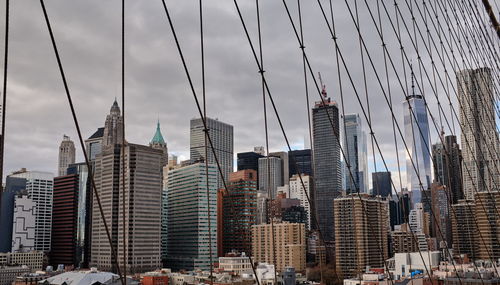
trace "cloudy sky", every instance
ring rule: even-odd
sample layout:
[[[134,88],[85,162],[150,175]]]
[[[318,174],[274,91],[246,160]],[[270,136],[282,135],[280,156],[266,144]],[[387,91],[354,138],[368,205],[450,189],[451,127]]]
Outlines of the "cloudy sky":
[[[58,146],[64,133],[71,136],[77,145],[77,159],[82,161],[82,155],[40,5],[36,0],[11,0],[11,17],[5,168],[5,174],[25,166],[29,169],[56,172]],[[136,143],[147,144],[154,134],[156,121],[158,117],[170,152],[187,159],[189,144],[189,120],[198,115],[161,2],[157,1],[126,1],[126,124],[127,140]],[[85,1],[47,0],[46,5],[55,35],[83,134],[87,137],[104,124],[105,117],[115,97],[120,98],[121,62],[121,35],[120,0],[89,0]],[[207,96],[207,107],[209,116],[234,125],[235,153],[252,150],[254,146],[264,145],[263,113],[258,70],[232,0],[204,1]],[[307,115],[300,49],[281,0],[270,0],[261,2],[264,61],[267,79],[279,112],[294,148],[302,148],[307,135]],[[302,1],[305,45],[314,73],[321,72],[330,97],[340,103],[340,93],[334,44],[316,1]],[[179,38],[198,92],[201,97],[198,0],[167,0]],[[396,155],[390,113],[365,51],[364,57],[373,130],[391,171],[397,171]],[[366,109],[365,89],[358,36],[345,1],[333,1],[338,42],[357,91]],[[404,93],[398,82],[397,74],[405,85],[399,43],[381,4],[382,25],[387,46],[396,67],[396,72],[389,66],[389,82],[397,120],[402,127]],[[358,0],[362,35],[387,93],[386,80],[381,42],[364,1]],[[435,94],[446,103],[446,93],[438,78],[434,94],[424,72],[421,76],[415,50],[400,17],[401,31],[406,54],[413,61],[420,87],[418,93],[425,93],[434,116],[438,116]],[[342,63],[341,72],[345,113],[360,113],[361,109]],[[253,40],[256,45],[255,1],[240,0],[240,5]],[[286,150],[286,145],[270,108],[270,150]],[[417,31],[417,42],[424,66],[433,79],[429,55]],[[413,33],[406,1],[398,1],[407,28]],[[5,0],[0,0],[1,27],[0,36],[4,37]],[[319,98],[309,75],[311,104]],[[297,2],[287,0],[293,17],[297,22]],[[396,19],[395,7],[385,0],[392,21]],[[441,61],[434,59],[442,80],[446,78]],[[399,137],[399,157],[403,163],[405,154]],[[444,57],[451,78],[455,78],[451,64]],[[415,15],[425,37],[425,28],[419,15]],[[376,1],[368,1],[376,18]],[[374,169],[373,158],[369,149],[370,170]],[[377,153],[377,170],[384,170]],[[457,95],[451,90],[449,94],[455,104]],[[445,106],[445,112],[451,122],[450,108]],[[432,143],[438,139],[432,126]],[[431,36],[437,38],[436,31],[430,26]],[[348,0],[352,10],[356,1]],[[455,84],[454,79],[449,86],[453,91]],[[321,1],[327,9],[329,2]],[[367,131],[366,119],[361,114]],[[3,43],[0,50],[3,56]]]

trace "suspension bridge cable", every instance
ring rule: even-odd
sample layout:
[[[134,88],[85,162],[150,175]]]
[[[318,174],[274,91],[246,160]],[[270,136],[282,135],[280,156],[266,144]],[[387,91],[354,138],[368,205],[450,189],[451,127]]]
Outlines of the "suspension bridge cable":
[[[10,0],[5,0],[5,17],[4,52],[3,72],[2,101],[2,105],[0,111],[2,112],[1,117],[1,123],[0,146],[0,206],[3,193],[3,178],[4,160],[5,150],[4,152],[5,140],[5,128],[7,97],[8,61],[9,41],[10,5]]]
[[[76,113],[65,74],[57,47],[57,46],[48,15],[45,7],[44,0],[40,0],[41,5],[44,17],[48,30],[60,73],[69,105],[78,135],[81,147],[85,158],[85,162],[87,166],[88,170],[88,174],[90,179],[92,188],[98,204],[99,210],[105,229],[108,241],[110,246],[112,258],[110,259],[115,263],[117,270],[119,276],[122,276],[118,263],[117,258],[117,253],[112,241],[110,233],[103,210],[98,191],[97,190],[95,184],[92,167],[87,154],[81,131]],[[121,279],[122,285],[126,285],[125,279]]]
[[[121,156],[121,162],[122,187],[121,191],[122,209],[122,239],[123,261],[123,275],[122,279],[126,282],[127,268],[127,238],[126,238],[128,231],[126,225],[127,224],[125,211],[126,211],[126,176],[125,167],[126,169],[126,162],[125,158],[126,152],[125,143],[126,145],[125,134],[126,117],[125,100],[125,0],[122,0],[121,3],[121,90],[122,112],[122,133]],[[128,196],[130,197],[130,193]]]

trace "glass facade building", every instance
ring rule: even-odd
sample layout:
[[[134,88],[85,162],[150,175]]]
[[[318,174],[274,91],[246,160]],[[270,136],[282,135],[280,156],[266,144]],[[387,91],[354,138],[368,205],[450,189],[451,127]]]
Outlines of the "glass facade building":
[[[344,165],[346,167],[345,172],[345,190],[347,194],[359,192],[364,193],[368,193],[368,182],[367,149],[366,134],[362,128],[362,122],[358,114],[347,114],[344,118],[344,126],[345,130],[344,141],[344,152],[346,153],[347,159]],[[350,172],[347,166],[348,164],[350,167]]]
[[[312,154],[311,149],[306,149],[302,150],[294,150],[288,152],[289,160],[289,173],[290,177],[297,174],[306,174],[310,176],[314,176],[313,175]]]

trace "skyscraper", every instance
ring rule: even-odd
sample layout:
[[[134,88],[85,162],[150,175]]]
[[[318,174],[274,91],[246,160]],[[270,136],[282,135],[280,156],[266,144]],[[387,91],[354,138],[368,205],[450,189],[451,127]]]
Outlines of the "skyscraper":
[[[198,268],[205,270],[210,267],[210,249],[209,242],[211,239],[211,246],[212,260],[217,261],[217,167],[212,164],[208,164],[208,180],[209,198],[207,201],[207,179],[205,171],[205,162],[199,162],[169,171],[167,184],[168,190],[168,228],[167,265],[174,270],[184,269],[191,270]],[[207,210],[210,210],[210,229]]]
[[[246,152],[242,153],[238,153],[237,156],[237,167],[238,171],[242,170],[251,169],[257,171],[258,171],[258,159],[264,157],[264,156],[258,153],[254,152]]]
[[[215,119],[207,118],[206,121],[209,135],[213,144],[214,150],[223,172],[224,178],[228,183],[229,172],[230,174],[233,170],[233,126]],[[195,162],[205,157],[205,135],[203,122],[201,118],[199,118],[190,120],[190,158],[191,162]],[[208,151],[207,155],[209,164],[216,164],[214,154],[207,139]],[[223,188],[224,184],[219,172],[217,186],[219,188]]]
[[[341,184],[342,182],[341,175],[339,125],[339,114],[337,104],[328,97],[323,86],[324,105],[323,101],[317,102],[312,110],[313,128],[313,150],[315,161],[314,171],[315,179],[315,201],[318,221],[325,240],[326,241],[333,241],[334,237],[333,230],[334,226],[333,213],[333,200],[341,194]]]
[[[344,118],[345,129],[344,144],[344,150],[346,153],[347,159],[345,168],[346,193],[356,193],[358,188],[360,193],[368,193],[367,145],[366,138],[366,134],[363,130],[362,126],[362,122],[358,114],[347,114]],[[347,167],[347,163],[350,167],[350,172]]]
[[[157,123],[157,127],[154,135],[149,145],[151,147],[154,149],[158,149],[162,151],[163,155],[162,160],[163,158],[162,166],[163,166],[167,165],[168,161],[168,149],[167,144],[165,141],[161,132],[160,126],[160,122],[158,121]]]
[[[15,198],[13,218],[12,237],[12,252],[26,252],[34,250],[35,242],[35,230],[36,226],[35,221],[36,205],[33,199],[29,198],[26,191],[21,191]]]
[[[335,199],[334,204],[335,216],[335,244],[337,273],[342,276],[347,277],[353,276],[357,273],[361,272],[368,266],[381,268],[388,257],[388,246],[389,226],[388,207],[387,202],[379,197],[373,198],[364,193],[361,197],[355,194],[346,196]]]
[[[447,190],[438,182],[434,182],[431,186],[431,190],[432,210],[434,214],[434,219],[431,220],[432,228],[432,236],[436,238],[438,242],[444,241],[449,246],[453,245],[452,244],[451,223],[450,218],[450,208]]]
[[[22,178],[13,177],[9,175],[6,178],[6,182],[4,190],[1,194],[2,195],[0,211],[0,229],[2,229],[0,232],[0,252],[10,252],[12,247],[12,239],[13,219],[15,196],[19,194],[21,190],[26,189],[26,179]]]
[[[217,233],[223,236],[222,243],[222,253],[225,254],[234,250],[247,253],[251,257],[251,227],[256,224],[257,198],[257,172],[254,170],[243,170],[231,173],[227,192],[223,189],[224,192],[222,204],[223,208],[222,213],[222,225],[219,225],[220,232]]]
[[[290,199],[300,199],[300,205],[306,210],[307,214],[307,218],[306,229],[311,231],[312,223],[312,215],[311,206],[307,198],[308,196],[312,200],[313,197],[311,195],[312,191],[312,185],[313,181],[311,176],[307,175],[302,175],[302,182],[300,179],[299,175],[293,175],[290,179]],[[303,181],[304,185],[301,185]]]
[[[289,183],[289,161],[288,152],[284,152],[282,151],[280,152],[273,152],[269,153],[269,156],[275,157],[279,157],[281,160],[281,171],[282,179],[281,177],[282,185],[288,185]]]
[[[51,241],[52,212],[53,198],[53,174],[48,172],[30,171],[21,171],[11,175],[13,177],[22,178],[26,179],[26,190],[29,197],[36,203],[35,218],[35,250],[47,252],[50,251]]]
[[[466,199],[474,199],[475,187],[479,192],[497,190],[500,184],[500,159],[499,155],[500,151],[500,143],[496,126],[495,117],[495,107],[492,76],[490,68],[480,68],[473,70],[463,70],[457,73],[457,80],[458,98],[462,108],[460,108],[460,123],[462,130],[461,139],[463,163],[463,186]]]
[[[75,148],[74,143],[70,138],[70,137],[65,135],[63,136],[63,140],[61,143],[59,147],[58,172],[58,176],[62,176],[66,174],[67,166],[68,168],[69,164],[75,163]]]
[[[391,172],[373,172],[372,175],[372,194],[375,195],[379,195],[383,197],[387,197],[391,195],[392,191],[392,187]]]
[[[311,149],[306,149],[302,150],[293,150],[288,152],[289,160],[289,176],[291,177],[297,174],[306,174],[310,176],[314,176],[313,175],[312,154]]]
[[[103,127],[96,129],[96,132],[91,135],[85,142],[87,154],[89,156],[89,160],[94,161],[97,154],[101,153],[102,149],[104,131],[104,127]]]
[[[434,168],[434,178],[436,182],[438,182],[447,187],[453,204],[464,198],[462,187],[462,176],[461,153],[460,148],[456,140],[456,136],[451,135],[442,138],[445,142],[444,146],[440,141],[432,146],[432,156]]]
[[[259,179],[259,190],[269,193],[271,199],[275,198],[277,193],[277,189],[279,186],[283,186],[282,164],[282,160],[277,157],[271,157],[267,157],[259,158],[259,169],[258,173]]]
[[[416,95],[413,89],[413,94],[406,97],[406,101],[403,102],[404,110],[404,124],[405,140],[408,147],[408,152],[406,152],[406,171],[407,189],[412,192],[412,203],[421,203],[421,190],[426,190],[430,187],[431,181],[431,167],[430,162],[431,156],[429,148],[430,146],[428,117],[424,99],[422,95]],[[412,79],[413,81],[413,72]]]
[[[104,217],[109,227],[113,247],[117,255],[118,265],[123,266],[123,260],[126,260],[129,272],[136,273],[155,269],[160,266],[160,255],[161,207],[163,151],[149,147],[125,142],[123,155],[121,155],[121,148],[123,141],[121,130],[123,121],[119,108],[115,100],[106,119],[103,139],[102,152],[95,157],[95,182],[103,207]],[[93,207],[92,218],[91,253],[91,266],[97,266],[103,270],[116,270],[110,245],[106,233],[103,220],[98,207]],[[122,212],[122,203],[126,203],[125,213]],[[127,257],[122,257],[124,249]],[[121,176],[124,171],[125,177]]]

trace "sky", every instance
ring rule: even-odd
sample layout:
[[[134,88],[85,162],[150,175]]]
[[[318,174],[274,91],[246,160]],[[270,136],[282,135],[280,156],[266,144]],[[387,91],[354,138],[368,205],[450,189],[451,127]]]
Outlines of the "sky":
[[[77,161],[84,161],[39,1],[29,0],[10,1],[11,9],[7,112],[6,119],[5,174],[23,167],[33,170],[56,172],[59,143],[65,133],[74,140],[77,148]],[[125,113],[127,141],[146,145],[154,135],[157,119],[160,123],[170,153],[185,159],[189,156],[189,120],[199,116],[162,6],[161,1],[134,1],[126,0],[125,79],[126,108]],[[115,97],[121,99],[121,0],[89,0],[85,1],[49,0],[46,4],[83,135],[88,138],[98,127],[102,127]],[[232,0],[204,1],[207,116],[234,125],[234,153],[252,151],[254,146],[265,145],[262,95],[259,73]],[[388,94],[381,41],[364,1],[348,1],[352,10],[358,4],[361,34],[385,89],[380,86],[364,50],[366,82],[365,89],[359,38],[345,1],[332,1],[339,47],[365,110],[367,94],[373,131],[394,178],[398,176],[397,158],[400,158],[403,184],[405,155],[401,138],[397,138],[399,153],[395,151],[391,115],[383,94]],[[301,149],[308,138],[307,113],[301,51],[281,0],[261,2],[262,37],[265,75],[293,149]],[[368,125],[346,71],[341,62],[341,81],[339,85],[334,43],[316,1],[301,1],[306,52],[315,76],[320,71],[330,97],[340,104],[340,85],[343,93],[345,113],[360,113],[368,133]],[[201,100],[201,73],[198,1],[192,0],[175,1],[166,0],[198,95]],[[456,106],[456,92],[447,93],[438,80],[434,90],[420,67],[425,67],[432,79],[432,64],[422,41],[417,35],[422,65],[400,18],[402,38],[406,56],[413,61],[418,88],[416,92],[425,94],[432,114],[437,118],[438,110],[436,96],[443,101],[443,108],[451,123],[452,115],[446,94]],[[402,60],[397,37],[381,5],[382,27],[388,50],[395,64],[395,71],[389,66],[389,82],[396,121],[403,127],[403,103],[406,90],[399,84],[398,77],[405,82]],[[255,1],[239,0],[253,43],[257,44]],[[271,151],[287,150],[272,109],[268,109]],[[378,151],[374,161],[368,134],[368,141],[370,171],[384,169]],[[398,2],[408,28],[413,33],[408,8],[403,0]],[[0,0],[0,38],[4,37],[5,0]],[[310,74],[308,78],[311,105],[319,99]],[[294,21],[298,21],[297,2],[287,0]],[[444,66],[436,59],[437,73],[445,80]],[[396,19],[394,6],[388,3],[387,8],[392,20]],[[434,144],[438,139],[436,130],[431,126],[431,140]],[[453,67],[444,59],[452,80],[455,75],[450,71],[463,66]],[[376,18],[376,1],[367,1]],[[456,84],[453,80],[447,83],[453,91]],[[406,79],[410,81],[408,67],[405,63]],[[417,22],[423,27],[422,18],[417,14]],[[323,5],[328,9],[328,1],[322,0]],[[432,37],[437,37],[435,30],[431,28]],[[452,128],[444,127],[448,135]],[[3,56],[4,48],[2,43],[0,51]]]

